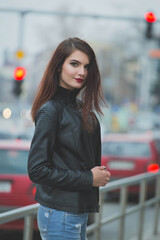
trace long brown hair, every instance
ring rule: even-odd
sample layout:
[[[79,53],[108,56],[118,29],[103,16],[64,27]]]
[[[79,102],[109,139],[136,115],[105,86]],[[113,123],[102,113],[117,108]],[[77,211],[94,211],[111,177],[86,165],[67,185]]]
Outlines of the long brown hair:
[[[76,38],[70,38],[65,40],[60,43],[54,52],[47,66],[39,86],[31,111],[33,121],[35,121],[35,118],[38,111],[43,104],[53,97],[56,91],[59,84],[59,71],[62,67],[65,60],[75,49],[79,50],[83,52],[88,56],[90,61],[89,66],[88,73],[85,86],[83,86],[82,101],[82,117],[84,125],[87,130],[92,130],[94,120],[96,120],[93,111],[96,111],[99,115],[103,114],[100,107],[103,102],[107,106],[104,99],[101,86],[101,82],[99,69],[97,63],[95,54],[93,50],[89,45],[89,44],[84,41],[80,39],[75,37]],[[90,121],[87,120],[90,119]]]

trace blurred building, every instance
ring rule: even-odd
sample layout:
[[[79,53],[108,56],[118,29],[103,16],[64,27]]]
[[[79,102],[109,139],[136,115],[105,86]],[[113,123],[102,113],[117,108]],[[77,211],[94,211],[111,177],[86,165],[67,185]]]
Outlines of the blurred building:
[[[139,56],[134,54],[135,55],[128,55],[128,50],[120,46],[114,44],[102,43],[104,44],[98,43],[92,45],[96,51],[98,61],[100,69],[102,80],[104,94],[106,98],[113,103],[121,104],[125,101],[129,101],[132,102],[137,101],[138,94],[137,89],[139,80],[140,70],[141,72],[139,61]]]

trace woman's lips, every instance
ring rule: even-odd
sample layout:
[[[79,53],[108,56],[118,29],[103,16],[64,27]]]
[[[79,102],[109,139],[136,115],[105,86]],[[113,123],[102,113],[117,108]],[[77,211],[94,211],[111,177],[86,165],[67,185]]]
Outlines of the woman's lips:
[[[75,78],[76,81],[80,83],[84,80],[83,79],[77,78]]]

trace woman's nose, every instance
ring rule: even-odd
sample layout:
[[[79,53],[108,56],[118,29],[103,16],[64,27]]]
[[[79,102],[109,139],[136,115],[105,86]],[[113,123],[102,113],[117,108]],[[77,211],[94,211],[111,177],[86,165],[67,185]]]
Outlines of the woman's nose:
[[[82,66],[79,70],[79,75],[84,76],[86,73],[84,66],[83,68]]]

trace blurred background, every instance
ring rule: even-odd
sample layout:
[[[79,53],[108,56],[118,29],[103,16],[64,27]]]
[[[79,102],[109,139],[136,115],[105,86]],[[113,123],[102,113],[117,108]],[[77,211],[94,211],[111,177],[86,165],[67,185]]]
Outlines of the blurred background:
[[[42,77],[45,68],[55,48],[59,42],[68,37],[72,37],[76,36],[88,41],[96,53],[101,74],[104,94],[108,104],[109,108],[104,110],[104,117],[100,119],[102,128],[102,135],[108,132],[116,132],[141,131],[158,128],[160,124],[160,48],[160,17],[159,13],[160,7],[160,3],[158,0],[148,1],[143,0],[131,2],[124,0],[111,0],[107,1],[103,0],[99,2],[95,0],[75,1],[56,0],[52,1],[32,0],[25,1],[15,0],[0,1],[0,124],[0,131],[3,136],[8,132],[14,136],[18,136],[22,138],[31,138],[33,131],[33,125],[30,115],[30,111],[37,87]],[[154,13],[147,18],[151,23],[145,20],[145,15],[148,11]],[[25,68],[14,73],[17,66],[21,66]],[[18,82],[13,78],[19,76]]]
[[[158,172],[160,165],[160,38],[160,0],[154,0],[150,1],[142,0],[129,1],[125,0],[83,0],[79,1],[63,0],[6,0],[0,2],[0,140],[0,175],[0,212],[35,203],[34,198],[36,187],[29,179],[27,173],[27,163],[28,153],[34,129],[34,125],[31,119],[30,112],[37,88],[42,77],[47,64],[54,50],[61,41],[69,37],[79,37],[88,42],[93,48],[96,54],[101,74],[103,90],[108,107],[103,109],[104,115],[100,119],[103,142],[102,147],[102,163],[111,172],[112,180],[119,179],[139,174],[143,172]],[[12,233],[7,236],[5,229],[22,229],[22,224],[13,222],[8,225],[0,225],[0,235],[3,240],[11,239],[21,240],[22,236],[14,237]],[[112,198],[115,193],[106,195],[106,213],[117,210],[118,202],[114,202]],[[102,232],[105,240],[108,235],[110,239],[118,239],[119,234],[114,226]],[[131,230],[137,222],[138,218],[127,220],[129,224],[126,240],[131,239],[131,235],[135,235]],[[130,188],[129,193],[135,196],[139,193],[139,188]],[[153,182],[147,193],[153,194]],[[149,214],[148,221],[149,227],[151,218]],[[146,209],[154,213],[151,207]],[[94,220],[90,218],[90,224]],[[35,239],[41,239],[38,235]]]

